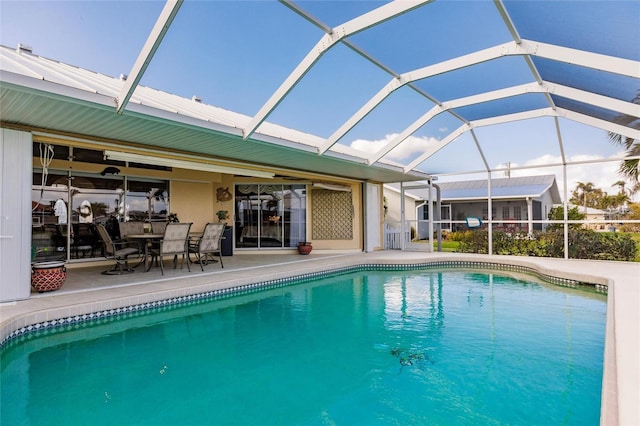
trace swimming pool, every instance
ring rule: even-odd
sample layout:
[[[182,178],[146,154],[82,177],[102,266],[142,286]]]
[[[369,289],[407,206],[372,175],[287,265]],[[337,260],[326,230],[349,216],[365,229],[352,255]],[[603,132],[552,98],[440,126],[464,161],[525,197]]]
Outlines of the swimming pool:
[[[412,271],[359,271],[224,299],[158,309],[153,313],[118,320],[102,319],[96,324],[79,323],[69,331],[33,338],[6,348],[2,354],[2,419],[10,424],[50,424],[53,418],[65,424],[102,423],[169,424],[477,424],[598,424],[599,415],[606,298],[601,294],[553,286],[522,274],[486,271],[420,270]]]

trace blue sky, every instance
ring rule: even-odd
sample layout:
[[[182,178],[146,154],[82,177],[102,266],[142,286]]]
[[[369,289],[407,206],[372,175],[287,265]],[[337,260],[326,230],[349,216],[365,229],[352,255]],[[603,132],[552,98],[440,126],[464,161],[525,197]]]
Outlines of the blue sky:
[[[284,6],[273,1],[192,1],[186,0],[140,84],[189,98],[197,94],[205,103],[253,116],[273,92],[321,37],[323,32]],[[0,0],[0,44],[11,47],[21,43],[32,46],[35,54],[112,76],[128,74],[165,3],[155,1],[12,1]],[[445,60],[512,40],[491,1],[437,1],[416,13],[406,14],[396,21],[382,24],[350,38],[352,42],[398,73],[425,66],[423,58],[428,57],[431,62]],[[326,53],[269,117],[269,121],[324,137],[329,136],[392,78],[344,45],[338,45]],[[555,127],[550,117],[480,128],[476,131],[491,166],[536,164],[541,161],[561,161]],[[391,138],[432,107],[432,103],[405,86],[392,95],[339,142],[370,152]],[[444,75],[420,83],[420,88],[440,99],[454,98],[532,80],[524,62],[509,58],[500,63],[492,61],[474,70],[460,70],[456,81]],[[610,144],[602,130],[560,119],[566,153],[569,158],[606,158],[619,155],[620,149]],[[450,173],[464,164],[466,170],[479,170],[483,167],[472,137],[468,133],[421,165],[421,169],[435,173]],[[396,161],[406,164],[428,146],[459,126],[460,122],[448,114],[442,114],[415,134],[411,141],[394,151]],[[330,26],[335,26],[384,3],[367,1],[343,2],[301,1],[299,5]],[[616,173],[618,163],[604,163],[593,167],[572,167],[569,173],[571,182],[592,182],[610,192],[617,191],[609,186],[619,179]],[[587,16],[580,16],[580,8],[566,8],[567,2],[537,2],[546,6],[553,5],[549,19],[559,19],[562,13],[566,25],[598,15],[598,2],[590,2],[586,9],[595,9]],[[628,25],[627,2],[614,2],[618,4],[614,38],[619,25]],[[606,49],[606,43],[594,35],[590,39],[596,48]],[[519,13],[541,13],[540,8],[526,9],[524,2]],[[551,172],[546,169],[515,173],[521,175]],[[540,98],[530,97],[519,102],[540,103]],[[495,108],[512,108],[505,104]]]

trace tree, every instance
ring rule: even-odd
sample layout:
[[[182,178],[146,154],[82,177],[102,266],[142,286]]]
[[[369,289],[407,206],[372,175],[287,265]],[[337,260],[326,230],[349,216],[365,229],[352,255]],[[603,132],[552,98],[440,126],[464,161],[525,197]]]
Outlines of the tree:
[[[107,215],[108,205],[103,202],[92,202],[91,205],[92,211],[95,218],[106,217]]]
[[[623,206],[630,201],[630,198],[626,189],[625,190],[626,182],[624,181],[618,181],[612,186],[617,186],[620,188],[618,194],[612,195],[607,195],[602,199],[601,204],[601,209],[611,209],[615,210]]]
[[[586,214],[580,212],[578,206],[574,206],[568,208],[567,215],[567,220],[583,220],[586,218]],[[548,215],[548,220],[564,220],[564,210],[563,206],[552,207]],[[554,223],[548,225],[547,230],[551,231],[558,230],[562,230],[564,225],[562,224]],[[577,229],[581,227],[581,224],[569,224],[569,229]]]
[[[625,187],[627,183],[623,180],[618,180],[611,186],[618,186],[619,188],[619,194],[626,194],[626,190]]]
[[[592,208],[601,210],[616,209],[622,206],[629,201],[629,196],[621,192],[615,195],[611,195],[599,188],[595,187],[593,183],[590,182],[586,183],[578,182],[576,189],[572,190],[572,195],[569,201],[572,204],[583,207],[585,213],[587,208]]]
[[[640,220],[640,203],[630,203],[628,207],[629,207],[629,211],[625,214],[625,219],[632,220]],[[625,232],[640,232],[640,224],[636,223],[627,223],[621,226],[621,230]]]
[[[598,208],[598,201],[602,196],[602,189],[596,188],[592,182],[585,183],[581,182],[578,182],[576,189],[572,192],[572,196],[569,202],[575,205],[580,205],[584,207],[585,212],[588,207],[593,208]]]
[[[640,161],[636,158],[634,159],[624,160],[619,167],[619,174],[631,182],[630,196],[640,191],[639,169],[640,165]],[[608,132],[609,140],[616,145],[624,146],[627,151],[627,157],[635,157],[640,156],[640,141],[635,139],[612,132]],[[637,117],[625,114],[621,114],[613,120],[615,123],[631,127],[633,123],[637,120]],[[638,91],[631,102],[635,104],[640,104],[640,91]]]

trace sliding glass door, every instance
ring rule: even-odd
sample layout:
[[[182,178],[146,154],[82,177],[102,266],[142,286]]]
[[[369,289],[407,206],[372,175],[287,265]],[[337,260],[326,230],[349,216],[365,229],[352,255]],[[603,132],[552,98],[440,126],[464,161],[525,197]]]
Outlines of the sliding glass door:
[[[306,186],[302,184],[295,185],[289,184],[245,184],[235,186],[235,200],[236,206],[235,219],[235,228],[236,248],[283,248],[296,247],[297,243],[306,239]]]

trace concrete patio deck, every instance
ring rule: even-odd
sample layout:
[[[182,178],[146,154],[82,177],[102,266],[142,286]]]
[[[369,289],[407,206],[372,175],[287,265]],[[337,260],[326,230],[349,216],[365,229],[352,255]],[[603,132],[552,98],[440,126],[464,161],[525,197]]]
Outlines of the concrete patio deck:
[[[107,266],[80,267],[76,265],[70,266],[68,278],[63,288],[54,292],[39,294],[35,292],[29,300],[0,304],[0,341],[4,341],[12,333],[27,326],[53,320],[200,293],[317,272],[364,264],[409,264],[446,261],[499,263],[533,269],[546,275],[609,286],[608,297],[601,421],[601,425],[640,425],[640,273],[640,264],[624,262],[586,261],[525,257],[395,251],[383,251],[371,253],[334,253],[315,250],[309,257],[296,254],[239,254],[223,258],[224,270],[217,264],[208,264],[202,273],[199,265],[191,264],[191,273],[184,269],[166,269],[163,277],[157,267],[146,273],[138,271],[120,276],[109,276],[100,274]]]

